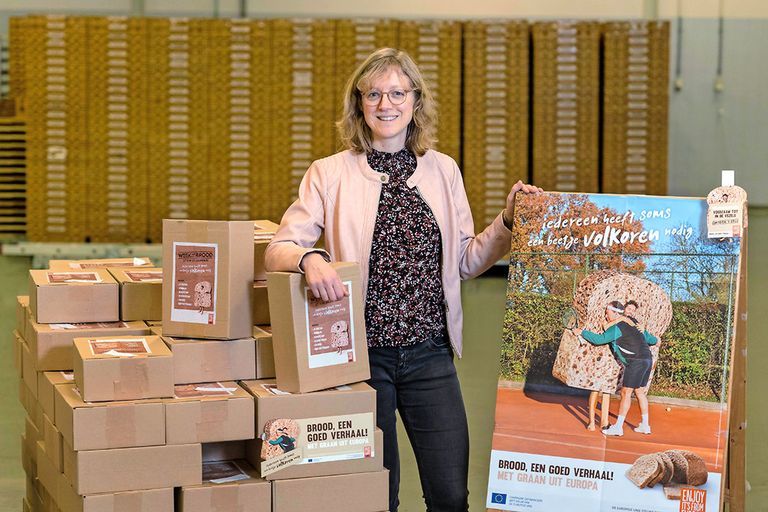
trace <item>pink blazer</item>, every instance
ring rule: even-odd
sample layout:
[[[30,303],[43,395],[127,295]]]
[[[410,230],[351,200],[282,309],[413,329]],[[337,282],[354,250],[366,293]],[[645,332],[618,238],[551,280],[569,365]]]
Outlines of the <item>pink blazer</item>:
[[[300,271],[299,264],[305,253],[314,251],[313,247],[324,232],[325,248],[332,261],[351,261],[360,263],[365,293],[373,234],[382,183],[388,182],[388,175],[374,171],[367,163],[366,155],[347,150],[313,162],[302,180],[297,200],[286,210],[276,235],[266,250],[266,270],[271,271]],[[433,212],[441,233],[442,245],[442,275],[448,334],[455,353],[462,357],[462,314],[460,281],[478,276],[510,251],[511,232],[505,227],[500,213],[486,229],[475,236],[472,217],[460,172],[454,159],[444,154],[429,149],[423,157],[417,157],[417,168],[406,184],[411,188],[415,188]]]

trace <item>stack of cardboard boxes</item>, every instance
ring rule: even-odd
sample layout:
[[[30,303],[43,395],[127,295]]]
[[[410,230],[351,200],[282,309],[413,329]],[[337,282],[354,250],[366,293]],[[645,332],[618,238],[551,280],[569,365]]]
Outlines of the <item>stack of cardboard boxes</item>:
[[[164,225],[164,269],[151,268],[148,259],[51,262],[54,269],[30,271],[30,297],[19,297],[14,342],[16,365],[21,375],[20,398],[28,413],[21,454],[28,479],[24,510],[78,512],[301,511],[326,508],[340,511],[375,512],[387,509],[388,478],[383,466],[383,435],[375,427],[375,391],[361,381],[369,377],[358,266],[340,263],[337,268],[350,296],[329,305],[310,299],[300,273],[269,274],[269,299],[277,342],[273,357],[271,325],[254,326],[254,276],[263,277],[264,227],[257,222],[255,242],[253,222],[168,221]],[[251,263],[254,249],[262,254]]]

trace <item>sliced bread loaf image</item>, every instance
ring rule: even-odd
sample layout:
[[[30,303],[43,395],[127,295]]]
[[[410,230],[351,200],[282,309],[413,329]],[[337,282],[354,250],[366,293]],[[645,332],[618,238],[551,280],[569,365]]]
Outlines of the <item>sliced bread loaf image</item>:
[[[654,454],[640,456],[631,467],[626,471],[626,477],[641,489],[654,484],[654,480],[663,472],[663,465],[658,457]]]

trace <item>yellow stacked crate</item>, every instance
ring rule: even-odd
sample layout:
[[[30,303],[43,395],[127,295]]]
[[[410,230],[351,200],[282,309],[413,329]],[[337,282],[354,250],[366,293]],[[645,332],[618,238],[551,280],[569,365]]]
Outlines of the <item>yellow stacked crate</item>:
[[[0,240],[8,240],[22,237],[26,231],[26,210],[25,206],[26,196],[26,118],[20,115],[16,115],[14,111],[10,116],[0,115]],[[2,100],[0,103],[10,103],[14,100]]]
[[[507,194],[516,180],[528,180],[529,26],[527,22],[493,22],[475,21],[466,23],[464,29],[464,111],[462,148],[464,180],[473,213],[476,232],[483,230],[505,207]]]
[[[27,176],[28,190],[28,239],[35,241],[84,241],[85,235],[84,199],[86,194],[87,139],[86,110],[86,19],[59,16],[28,17],[20,22],[24,32],[24,64],[27,112],[29,121],[28,130]]]
[[[250,218],[251,196],[251,170],[254,159],[252,140],[254,127],[251,117],[254,103],[252,71],[254,47],[252,43],[253,23],[248,19],[211,20],[210,61],[210,75],[218,78],[211,84],[209,128],[215,141],[211,148],[210,167],[209,216],[214,219],[237,220],[246,220]]]
[[[191,21],[185,18],[148,19],[149,43],[148,53],[149,89],[149,194],[150,210],[149,237],[154,243],[162,240],[162,218],[207,218],[207,202],[206,198],[208,154],[207,113],[207,90],[209,78],[205,71],[205,59],[206,32],[202,20]]]
[[[334,94],[335,90],[334,41],[335,21],[327,20],[292,19],[294,20],[274,20],[272,36],[272,99],[269,107],[273,120],[273,124],[270,184],[258,194],[267,206],[265,218],[278,221],[295,197],[300,180],[313,160],[331,154],[334,149]]]
[[[374,50],[384,47],[397,47],[397,21],[371,18],[336,20],[336,87],[333,101],[336,108],[335,119],[340,119],[343,110],[342,96],[348,79],[355,70]],[[336,132],[336,147],[340,149],[340,140]]]
[[[604,114],[603,133],[603,160],[602,191],[613,193],[632,193],[665,195],[667,191],[667,177],[669,45],[669,22],[632,21],[628,22],[612,22],[604,24],[604,84],[603,107]]]
[[[564,22],[538,22],[533,25],[533,180],[537,185],[549,190],[576,192],[598,192],[598,182],[599,52],[600,25],[595,22]]]
[[[25,90],[24,49],[26,33],[24,28],[30,25],[26,18],[17,17],[13,17],[8,20],[8,42],[9,40],[8,55],[9,91],[9,97],[14,99],[23,98]]]
[[[276,102],[269,84],[273,81],[272,71],[273,67],[272,34],[272,23],[264,20],[252,20],[250,24],[251,49],[251,58],[249,72],[245,74],[246,67],[244,63],[238,73],[233,73],[233,78],[243,78],[249,75],[251,82],[252,102],[250,106],[252,159],[251,160],[251,171],[250,216],[255,219],[271,219],[277,223],[283,212],[272,212],[269,203],[265,203],[265,193],[270,191],[271,177],[275,170],[272,165],[272,158],[276,157],[272,154],[274,113],[272,105]],[[238,114],[245,112],[245,105],[238,105]]]
[[[449,155],[459,162],[460,157],[461,105],[461,23],[453,21],[402,21],[399,27],[399,47],[409,53],[419,66],[438,104],[439,122],[437,135],[438,141],[436,149]]]
[[[88,206],[86,210],[90,240],[98,242],[144,242],[147,237],[146,229],[148,220],[146,142],[146,80],[145,63],[146,37],[145,20],[120,17],[89,18],[88,73],[88,137],[89,143]]]

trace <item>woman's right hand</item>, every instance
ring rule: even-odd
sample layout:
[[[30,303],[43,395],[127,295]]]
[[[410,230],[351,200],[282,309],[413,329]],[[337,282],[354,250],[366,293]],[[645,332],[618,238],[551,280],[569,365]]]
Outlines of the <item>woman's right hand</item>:
[[[315,298],[321,299],[325,302],[336,301],[348,295],[348,291],[341,281],[335,269],[318,253],[310,253],[303,256],[300,266],[304,272],[307,283]]]

